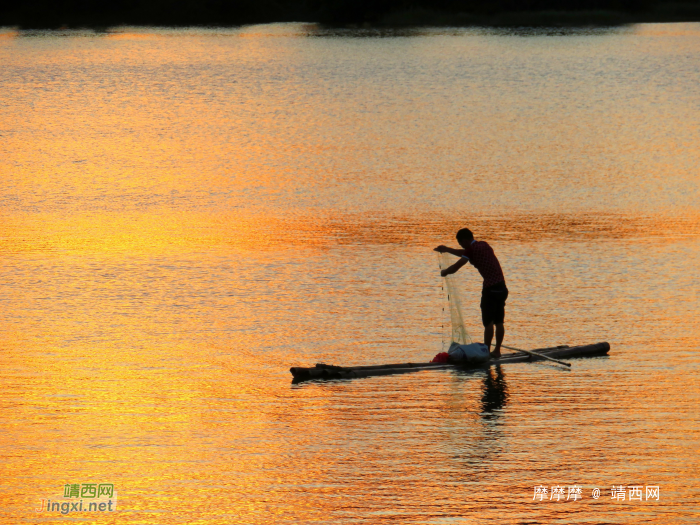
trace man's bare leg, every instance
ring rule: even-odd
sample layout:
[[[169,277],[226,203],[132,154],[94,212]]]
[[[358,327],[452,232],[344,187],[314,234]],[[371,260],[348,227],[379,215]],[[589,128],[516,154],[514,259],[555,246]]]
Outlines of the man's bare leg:
[[[484,328],[484,344],[490,349],[494,333],[494,324],[492,323],[490,324]]]
[[[496,344],[495,349],[492,355],[497,358],[501,356],[500,351],[502,343],[504,338],[505,332],[504,323],[499,323],[495,325],[496,331]]]

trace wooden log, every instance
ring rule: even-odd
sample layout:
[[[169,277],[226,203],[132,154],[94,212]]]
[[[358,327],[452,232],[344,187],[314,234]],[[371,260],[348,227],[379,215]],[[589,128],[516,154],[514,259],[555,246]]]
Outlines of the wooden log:
[[[320,363],[315,364],[315,368],[321,368],[331,370],[345,371],[350,370],[375,370],[388,369],[411,368],[415,368],[438,367],[447,363],[443,363],[424,362],[422,363],[406,363],[377,365],[355,366],[344,366],[331,365]],[[569,348],[567,345],[559,345],[561,346],[543,348],[534,350],[531,352],[545,353],[554,350],[559,350]],[[520,355],[527,355],[524,351]],[[511,355],[506,355],[504,357],[508,357]]]
[[[446,363],[436,363],[428,362],[426,363],[408,363],[394,364],[378,365],[356,366],[344,367],[333,365],[329,365],[321,363],[316,363],[315,368],[322,368],[332,370],[377,370],[386,369],[407,368],[426,367],[443,365]]]
[[[532,355],[517,355],[513,356],[504,356],[499,359],[493,359],[486,363],[470,367],[444,363],[407,363],[397,364],[344,367],[319,363],[314,367],[309,368],[299,367],[294,367],[290,369],[295,382],[317,379],[323,380],[334,379],[347,379],[404,373],[422,370],[428,370],[454,368],[466,369],[471,368],[487,368],[492,364],[506,364],[524,362],[541,361],[545,358]],[[607,354],[610,348],[608,342],[603,342],[590,345],[571,347],[561,346],[535,350],[539,353],[544,353],[550,357],[565,358],[594,356]]]
[[[604,355],[608,353],[610,346],[608,342],[603,342],[594,344],[555,349],[547,351],[538,351],[538,353],[545,353],[550,357],[564,358],[581,357],[588,357]],[[514,357],[504,356],[499,359],[490,361],[493,364],[498,364],[522,362],[542,361],[542,358],[529,355],[515,356]]]
[[[396,374],[421,370],[448,368],[454,368],[454,365],[443,363],[408,363],[401,365],[379,365],[364,367],[341,367],[332,365],[324,367],[317,366],[312,368],[294,367],[289,369],[295,379],[307,380],[316,379],[338,379]]]

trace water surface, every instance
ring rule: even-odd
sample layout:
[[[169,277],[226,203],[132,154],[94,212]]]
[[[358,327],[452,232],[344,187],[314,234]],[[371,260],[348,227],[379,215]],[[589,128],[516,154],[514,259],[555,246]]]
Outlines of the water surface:
[[[284,523],[696,523],[700,505],[698,447],[699,246],[700,24],[643,25],[611,30],[535,31],[426,30],[405,32],[323,31],[300,23],[225,30],[122,29],[109,32],[0,32],[0,75],[0,432],[0,523],[8,523]],[[348,365],[430,360],[442,347],[446,323],[434,245],[452,243],[455,230],[467,226],[496,249],[508,281],[507,344],[524,348],[609,341],[610,357],[574,360],[572,370],[526,363],[473,372],[435,371],[360,380],[293,385],[287,368],[323,362]],[[119,509],[112,513],[34,513],[42,498],[61,499],[64,484],[114,483]],[[479,276],[467,267],[462,275],[468,330],[479,340]],[[578,502],[532,501],[537,485],[583,488]],[[611,486],[660,486],[659,500],[612,500]]]

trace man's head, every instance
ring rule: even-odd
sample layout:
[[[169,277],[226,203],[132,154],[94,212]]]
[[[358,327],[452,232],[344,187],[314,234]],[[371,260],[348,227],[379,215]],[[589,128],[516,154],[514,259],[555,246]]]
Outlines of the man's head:
[[[457,242],[465,249],[469,247],[474,238],[470,229],[465,228],[459,230],[456,235]]]

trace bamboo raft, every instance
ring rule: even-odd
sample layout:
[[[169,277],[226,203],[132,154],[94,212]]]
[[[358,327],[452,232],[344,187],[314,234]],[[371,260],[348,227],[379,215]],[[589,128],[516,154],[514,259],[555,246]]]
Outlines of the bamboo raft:
[[[367,377],[405,373],[423,370],[450,369],[468,369],[487,368],[493,364],[497,365],[523,362],[546,361],[544,358],[522,353],[518,353],[505,355],[498,359],[492,359],[488,362],[477,366],[468,366],[445,363],[409,363],[363,366],[344,367],[319,363],[310,368],[296,367],[290,368],[294,383],[311,380],[325,380],[363,378]],[[565,345],[535,350],[532,351],[554,358],[590,357],[606,355],[610,349],[610,345],[606,341],[594,344],[570,347]]]

